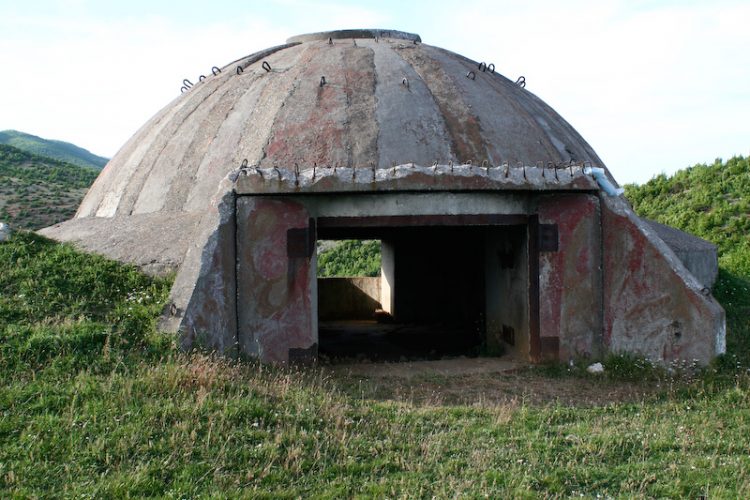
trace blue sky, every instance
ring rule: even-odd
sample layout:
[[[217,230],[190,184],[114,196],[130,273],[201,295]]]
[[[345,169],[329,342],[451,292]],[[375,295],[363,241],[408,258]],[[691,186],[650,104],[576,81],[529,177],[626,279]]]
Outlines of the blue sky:
[[[434,2],[381,0],[364,2],[280,0],[241,3],[217,0],[199,2],[58,0],[34,1],[0,0],[0,130],[10,128],[72,142],[109,157],[150,117],[179,94],[180,82],[260,49],[282,43],[288,36],[306,32],[355,27],[381,27],[420,33],[424,42],[495,64],[499,72],[512,79],[524,74],[528,89],[550,104],[587,139],[620,182],[644,182],[661,171],[669,173],[695,163],[750,152],[750,1],[655,1],[529,0],[522,2],[476,0]]]

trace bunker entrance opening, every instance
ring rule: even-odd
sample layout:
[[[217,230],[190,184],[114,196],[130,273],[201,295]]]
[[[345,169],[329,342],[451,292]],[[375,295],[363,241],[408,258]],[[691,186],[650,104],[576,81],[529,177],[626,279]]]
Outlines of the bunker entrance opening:
[[[317,240],[345,240],[359,242],[349,247],[357,249],[380,242],[380,270],[372,276],[317,277],[318,313],[318,351],[321,358],[333,362],[345,360],[398,361],[439,359],[447,357],[511,354],[528,360],[529,344],[529,295],[527,230],[525,224],[469,225],[432,224],[430,219],[411,220],[411,224],[403,225],[404,221],[376,220],[318,219]],[[328,256],[319,251],[318,262],[327,265]]]

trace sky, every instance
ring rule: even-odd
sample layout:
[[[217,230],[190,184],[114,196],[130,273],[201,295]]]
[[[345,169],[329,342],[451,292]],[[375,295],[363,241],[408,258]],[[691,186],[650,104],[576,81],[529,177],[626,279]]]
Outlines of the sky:
[[[423,1],[419,0],[339,1],[265,0],[261,2],[128,0],[0,0],[0,130],[13,129],[74,143],[109,158],[156,112],[179,95],[182,78],[196,80],[199,75],[256,51],[279,44],[295,34],[346,28],[388,28],[420,34],[424,43],[448,49],[475,60],[495,64],[498,71],[511,80],[525,75],[528,89],[554,108],[589,142],[620,183],[642,183],[661,173],[668,174],[694,164],[750,153],[750,1],[722,0],[610,0],[526,0],[518,3],[499,0]]]

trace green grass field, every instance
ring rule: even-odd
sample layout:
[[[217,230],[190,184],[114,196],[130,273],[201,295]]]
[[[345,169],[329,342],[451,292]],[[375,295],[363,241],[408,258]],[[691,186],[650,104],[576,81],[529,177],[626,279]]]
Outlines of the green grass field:
[[[203,353],[178,353],[172,337],[157,332],[155,322],[167,297],[171,281],[146,277],[130,267],[81,253],[30,233],[18,232],[0,251],[0,498],[95,498],[128,497],[202,498],[479,497],[609,497],[750,498],[750,296],[742,256],[724,261],[717,296],[727,310],[730,353],[704,371],[685,369],[670,373],[638,359],[615,357],[604,360],[607,371],[604,377],[588,376],[582,366],[543,366],[513,374],[384,376],[355,375],[323,366],[304,369],[279,369],[246,362],[219,360]]]

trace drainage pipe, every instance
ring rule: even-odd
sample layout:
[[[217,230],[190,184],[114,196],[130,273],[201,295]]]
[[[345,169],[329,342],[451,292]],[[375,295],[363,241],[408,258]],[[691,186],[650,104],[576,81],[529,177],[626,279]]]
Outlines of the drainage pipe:
[[[592,175],[602,189],[610,196],[620,196],[624,191],[624,189],[620,187],[615,187],[606,176],[604,169],[599,167],[584,167],[584,174],[588,174]]]

